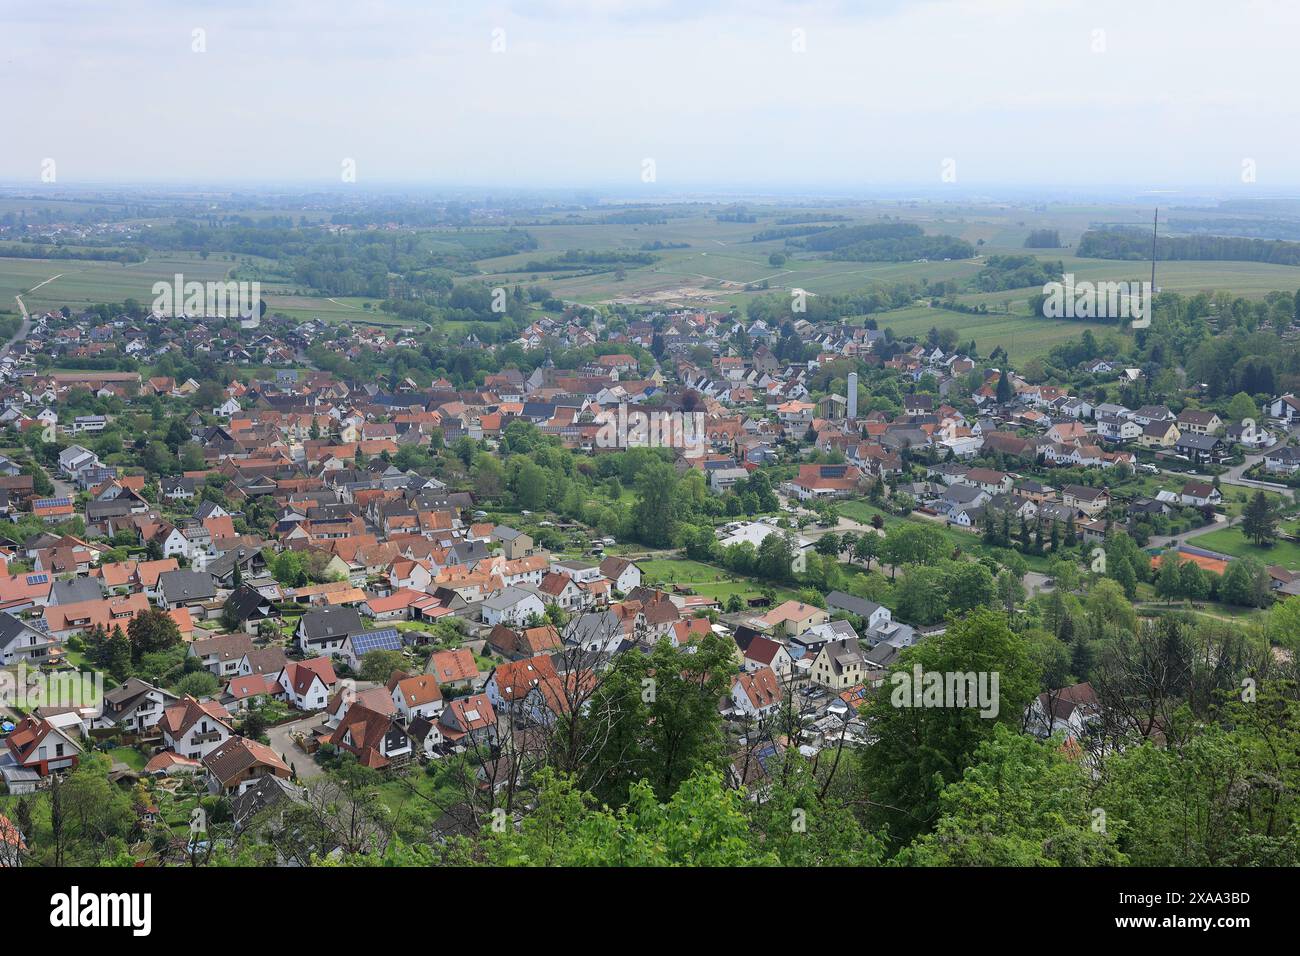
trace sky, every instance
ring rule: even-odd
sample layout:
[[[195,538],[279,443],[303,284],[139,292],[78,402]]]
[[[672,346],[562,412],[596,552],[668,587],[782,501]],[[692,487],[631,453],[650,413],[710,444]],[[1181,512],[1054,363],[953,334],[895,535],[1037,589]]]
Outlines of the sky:
[[[1136,185],[1152,189],[1201,186],[1230,193],[1300,189],[1299,3],[1253,0],[837,0],[536,0],[528,3],[427,0],[97,0],[0,0],[1,183],[39,185],[50,168],[59,184],[127,182],[320,183],[386,184],[603,188],[633,197],[719,187],[769,189],[953,188]]]

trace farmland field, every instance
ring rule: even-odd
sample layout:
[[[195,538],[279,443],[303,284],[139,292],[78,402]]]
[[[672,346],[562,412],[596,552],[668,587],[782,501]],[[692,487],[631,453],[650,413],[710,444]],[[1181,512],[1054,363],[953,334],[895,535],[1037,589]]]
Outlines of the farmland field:
[[[234,263],[214,256],[204,260],[195,254],[183,253],[150,256],[145,262],[127,264],[82,260],[14,259],[0,257],[0,308],[14,308],[13,297],[53,276],[60,276],[23,300],[30,310],[47,310],[66,305],[74,308],[104,302],[120,302],[129,297],[148,305],[153,300],[152,285],[159,281],[171,282],[178,272],[188,280],[205,281],[223,280]]]

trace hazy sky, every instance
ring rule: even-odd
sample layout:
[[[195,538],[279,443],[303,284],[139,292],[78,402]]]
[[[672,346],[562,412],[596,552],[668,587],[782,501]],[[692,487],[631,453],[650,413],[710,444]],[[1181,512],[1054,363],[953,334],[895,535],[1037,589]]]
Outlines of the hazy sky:
[[[0,78],[4,93],[0,181],[39,184],[42,159],[55,159],[58,183],[155,180],[339,182],[344,158],[355,160],[357,182],[536,186],[589,185],[628,191],[688,189],[695,186],[939,186],[946,158],[959,186],[1057,184],[1201,185],[1241,190],[1243,160],[1253,160],[1258,191],[1299,186],[1300,2],[1213,0],[873,0],[799,3],[768,0],[540,0],[530,3],[427,0],[118,0],[0,0]],[[654,159],[655,186],[641,182],[645,159]],[[201,29],[207,52],[193,51]]]

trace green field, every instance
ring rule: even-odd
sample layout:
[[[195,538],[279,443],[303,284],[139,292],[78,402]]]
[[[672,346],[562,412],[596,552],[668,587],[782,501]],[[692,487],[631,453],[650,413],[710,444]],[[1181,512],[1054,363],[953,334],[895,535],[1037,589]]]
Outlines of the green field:
[[[676,584],[690,587],[699,595],[715,598],[724,603],[733,595],[739,595],[742,600],[761,597],[765,582],[733,573],[723,568],[685,559],[648,559],[636,562],[643,572],[643,583],[656,586]],[[771,586],[779,602],[797,597],[796,592],[786,587]]]
[[[1266,548],[1260,548],[1248,540],[1239,528],[1235,527],[1230,529],[1224,529],[1197,536],[1189,541],[1190,545],[1238,557],[1247,557],[1255,559],[1267,565],[1280,565],[1292,571],[1300,570],[1300,544],[1293,542],[1280,540]]]
[[[1080,335],[1089,328],[1099,335],[1116,328],[1112,325],[1065,320],[1053,320],[1001,313],[985,315],[971,315],[923,305],[872,315],[879,329],[892,329],[896,336],[924,339],[930,328],[955,329],[962,343],[974,338],[980,354],[986,355],[999,345],[1006,349],[1012,363],[1021,363],[1030,358],[1047,355],[1052,348]]]

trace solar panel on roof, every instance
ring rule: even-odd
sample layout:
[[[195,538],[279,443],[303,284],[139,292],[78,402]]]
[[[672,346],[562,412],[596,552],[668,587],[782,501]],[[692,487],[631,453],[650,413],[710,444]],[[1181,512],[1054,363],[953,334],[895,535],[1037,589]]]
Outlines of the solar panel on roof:
[[[28,585],[34,585],[46,583],[50,580],[48,574],[34,574],[27,576],[26,581]]]
[[[72,504],[71,498],[61,497],[59,498],[53,498],[37,499],[35,503],[35,507],[60,507]]]
[[[363,655],[374,650],[391,650],[400,649],[402,643],[398,630],[390,628],[356,634],[351,637],[354,654]]]

